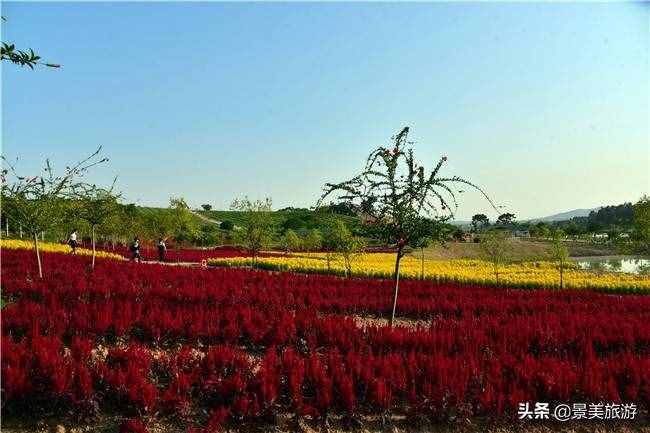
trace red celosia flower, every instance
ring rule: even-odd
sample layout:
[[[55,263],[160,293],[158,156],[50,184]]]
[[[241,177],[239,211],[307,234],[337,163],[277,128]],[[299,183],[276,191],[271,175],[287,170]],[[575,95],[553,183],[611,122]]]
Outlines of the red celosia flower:
[[[231,269],[206,270],[152,265],[136,266],[100,259],[93,274],[86,274],[84,258],[44,253],[43,262],[48,280],[25,278],[32,268],[31,251],[3,251],[1,275],[4,293],[18,300],[2,310],[2,359],[3,411],[22,406],[16,403],[87,406],[107,400],[118,410],[150,413],[162,410],[188,418],[206,407],[213,407],[207,427],[218,430],[230,419],[249,419],[277,412],[290,412],[315,417],[335,413],[423,413],[442,418],[448,411],[494,417],[513,412],[520,401],[646,401],[650,385],[650,297],[631,295],[616,297],[587,291],[517,290],[404,279],[400,286],[400,314],[410,318],[430,320],[430,326],[388,328],[371,324],[361,327],[350,316],[389,313],[392,281],[367,278],[346,279],[324,275],[304,275]],[[116,338],[129,344],[114,345]],[[173,347],[162,354],[159,347]]]

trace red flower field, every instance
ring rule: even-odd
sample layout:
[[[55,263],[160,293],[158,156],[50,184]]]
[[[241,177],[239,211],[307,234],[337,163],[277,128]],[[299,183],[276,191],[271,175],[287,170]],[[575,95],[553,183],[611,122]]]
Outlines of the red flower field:
[[[2,310],[2,401],[4,413],[35,413],[41,410],[92,412],[109,406],[131,420],[122,425],[125,432],[145,429],[137,417],[160,412],[186,423],[190,429],[212,431],[227,423],[270,418],[277,414],[294,414],[322,419],[334,414],[350,418],[366,415],[401,415],[447,421],[455,416],[516,417],[517,403],[527,401],[566,402],[634,402],[646,411],[650,402],[650,297],[630,295],[619,296],[581,291],[520,290],[448,285],[408,280],[402,283],[398,308],[402,325],[392,329],[368,318],[390,311],[391,281],[229,269],[203,269],[99,260],[95,272],[88,272],[87,258],[56,254],[44,254],[44,281],[37,279],[31,251],[2,251],[2,296],[14,301]]]

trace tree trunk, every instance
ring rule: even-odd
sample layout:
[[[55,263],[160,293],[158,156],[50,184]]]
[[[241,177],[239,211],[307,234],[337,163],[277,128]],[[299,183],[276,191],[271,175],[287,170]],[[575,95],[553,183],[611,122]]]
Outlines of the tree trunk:
[[[560,263],[560,289],[563,289],[563,263]]]
[[[21,226],[20,224],[19,229],[19,235],[22,240],[23,237],[22,224]]]
[[[424,247],[422,247],[421,250],[421,280],[424,280]]]
[[[95,266],[96,250],[95,228],[95,227],[93,224],[91,228],[92,234],[92,265],[91,267],[94,271]]]
[[[397,301],[399,288],[399,275],[400,263],[402,256],[402,252],[401,247],[397,253],[396,263],[395,263],[394,286],[394,293],[392,311],[391,317],[389,322],[389,326],[392,327],[395,318]]]
[[[39,278],[43,280],[42,267],[42,266],[40,254],[38,243],[38,234],[34,232],[33,237],[36,256],[39,274]]]
[[[6,236],[8,239],[9,235],[9,227],[8,220],[6,220]]]

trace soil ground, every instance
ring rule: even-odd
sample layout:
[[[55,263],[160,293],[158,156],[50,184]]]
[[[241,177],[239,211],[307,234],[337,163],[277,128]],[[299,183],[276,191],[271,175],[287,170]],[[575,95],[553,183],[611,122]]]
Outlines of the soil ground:
[[[222,432],[253,433],[271,432],[276,433],[294,432],[305,433],[437,433],[574,433],[650,433],[650,427],[647,418],[624,422],[589,421],[579,422],[550,422],[530,421],[520,422],[514,421],[498,423],[467,419],[444,423],[432,423],[425,421],[419,423],[403,418],[394,418],[383,424],[378,417],[364,419],[352,426],[339,419],[333,419],[326,427],[322,423],[303,419],[298,420],[288,416],[279,416],[275,424],[253,423],[242,423],[238,425],[224,428]],[[115,416],[102,416],[90,422],[74,422],[69,419],[52,417],[38,420],[2,420],[2,433],[86,433],[90,432],[107,433],[117,433],[124,418]],[[153,419],[146,423],[149,433],[183,433],[187,431],[187,426],[164,420]]]

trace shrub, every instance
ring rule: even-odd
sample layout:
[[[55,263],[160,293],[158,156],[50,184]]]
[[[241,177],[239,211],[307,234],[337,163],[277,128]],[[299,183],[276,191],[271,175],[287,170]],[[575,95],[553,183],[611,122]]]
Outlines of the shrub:
[[[228,220],[225,220],[221,222],[219,227],[223,230],[231,231],[234,227],[234,223],[232,221]]]

